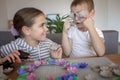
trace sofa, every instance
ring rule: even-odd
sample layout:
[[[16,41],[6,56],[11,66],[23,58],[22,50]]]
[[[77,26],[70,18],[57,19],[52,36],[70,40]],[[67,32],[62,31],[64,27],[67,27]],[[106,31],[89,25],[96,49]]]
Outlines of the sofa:
[[[112,30],[103,30],[102,33],[103,31],[105,42],[104,41],[106,49],[105,53],[108,54],[117,54],[118,52],[118,31]],[[0,46],[4,45],[4,44],[8,43],[13,40],[15,40],[14,36],[12,35],[10,31],[0,31]],[[56,33],[54,34],[47,34],[47,37],[52,40],[59,44],[61,44],[62,36],[62,34],[60,33]]]
[[[9,31],[0,31],[0,46],[1,46],[10,42],[11,41],[15,40],[15,39],[11,32]]]
[[[104,41],[106,49],[105,52],[107,54],[115,54],[116,53],[117,55],[118,51],[118,45],[119,47],[118,38],[118,31],[112,30],[104,30],[102,31],[104,35],[104,37],[105,43]]]

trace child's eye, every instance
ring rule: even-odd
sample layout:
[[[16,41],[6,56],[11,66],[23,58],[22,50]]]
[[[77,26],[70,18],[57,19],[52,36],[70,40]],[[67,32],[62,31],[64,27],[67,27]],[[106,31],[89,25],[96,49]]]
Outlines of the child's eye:
[[[43,23],[39,26],[42,27],[46,26],[46,23]]]

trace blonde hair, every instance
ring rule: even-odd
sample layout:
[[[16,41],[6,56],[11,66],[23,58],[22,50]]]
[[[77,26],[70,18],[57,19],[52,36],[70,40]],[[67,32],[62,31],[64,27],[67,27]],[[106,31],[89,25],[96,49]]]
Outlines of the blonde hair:
[[[87,4],[89,12],[93,9],[94,9],[94,4],[93,0],[73,0],[72,4],[71,2],[71,7],[84,4]]]

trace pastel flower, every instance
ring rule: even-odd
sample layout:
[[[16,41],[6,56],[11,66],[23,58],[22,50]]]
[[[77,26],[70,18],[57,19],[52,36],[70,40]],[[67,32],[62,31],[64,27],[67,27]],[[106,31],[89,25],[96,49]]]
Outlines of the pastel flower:
[[[29,72],[33,71],[33,70],[32,66],[28,65],[26,67],[27,71],[29,71]]]
[[[26,76],[27,80],[35,80],[35,74],[34,73],[30,73]]]
[[[42,64],[46,64],[46,60],[44,59],[42,60],[41,61]]]
[[[76,74],[78,73],[78,71],[76,67],[68,67],[67,70],[68,72],[72,72]]]
[[[39,61],[35,61],[34,64],[36,67],[40,66],[41,62]]]

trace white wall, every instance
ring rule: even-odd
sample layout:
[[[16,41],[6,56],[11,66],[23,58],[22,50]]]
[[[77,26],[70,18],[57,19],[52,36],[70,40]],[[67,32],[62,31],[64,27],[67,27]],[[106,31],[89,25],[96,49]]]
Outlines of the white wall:
[[[12,19],[14,15],[15,12],[20,9],[24,7],[34,7],[40,9],[46,14],[54,13],[65,14],[69,13],[70,10],[69,7],[72,0],[49,0],[51,1],[45,0],[7,0],[8,10],[8,19]]]
[[[94,0],[95,10],[95,18],[94,18],[96,26],[97,27],[102,30],[103,30],[108,28],[108,0]]]
[[[120,0],[109,0],[108,5],[109,9],[108,7],[108,23],[109,29],[111,29],[119,31],[119,42],[120,40]]]
[[[6,30],[7,29],[6,25],[7,27],[7,23],[8,17],[7,19],[8,15],[7,17],[7,11],[6,0],[0,0],[0,30]]]
[[[24,7],[34,7],[40,9],[46,13],[47,14],[57,13],[62,14],[66,14],[70,12],[70,5],[72,1],[73,0],[49,0],[51,1],[45,0],[0,0],[0,30],[8,29],[7,28],[7,21],[8,19],[12,19],[15,13],[20,9]],[[101,30],[110,29],[116,30],[120,31],[119,29],[120,25],[120,15],[119,17],[120,9],[119,11],[120,4],[119,6],[120,0],[94,0],[95,5],[95,9],[96,11],[94,19],[96,23],[95,22],[96,27],[100,28]],[[120,42],[120,39],[119,40]]]
[[[40,9],[46,13],[47,14],[55,13],[64,14],[68,14],[70,11],[70,5],[72,1],[73,0],[50,0],[52,1],[44,0],[22,0],[24,1],[18,0],[7,0],[8,10],[7,8],[8,12],[8,19],[12,19],[14,15],[15,12],[21,8],[26,7],[34,7]],[[108,10],[107,12],[108,7],[107,9],[108,0],[94,0],[95,4],[96,13],[95,15],[96,27],[100,28],[101,29],[106,29],[107,27],[107,23],[108,25],[107,20],[108,22],[107,18],[108,19],[107,17],[108,13],[107,14]]]

